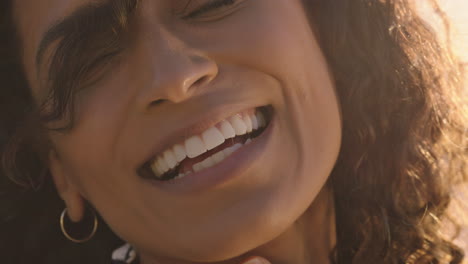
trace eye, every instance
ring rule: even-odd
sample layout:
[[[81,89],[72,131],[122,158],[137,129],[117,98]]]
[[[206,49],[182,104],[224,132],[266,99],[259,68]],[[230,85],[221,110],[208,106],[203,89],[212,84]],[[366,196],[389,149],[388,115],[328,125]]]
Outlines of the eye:
[[[233,11],[235,7],[239,6],[240,3],[246,0],[215,0],[199,1],[195,0],[194,7],[191,7],[191,2],[187,5],[188,13],[189,14],[183,15],[183,18],[188,20],[200,18],[217,18],[222,16],[227,15]]]

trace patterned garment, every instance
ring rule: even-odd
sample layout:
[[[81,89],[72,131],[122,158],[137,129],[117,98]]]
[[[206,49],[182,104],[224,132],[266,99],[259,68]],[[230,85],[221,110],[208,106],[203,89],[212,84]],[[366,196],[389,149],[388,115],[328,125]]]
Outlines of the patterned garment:
[[[128,244],[126,244],[121,247],[115,250],[112,255],[112,260],[111,264],[138,264],[139,262],[135,250]]]

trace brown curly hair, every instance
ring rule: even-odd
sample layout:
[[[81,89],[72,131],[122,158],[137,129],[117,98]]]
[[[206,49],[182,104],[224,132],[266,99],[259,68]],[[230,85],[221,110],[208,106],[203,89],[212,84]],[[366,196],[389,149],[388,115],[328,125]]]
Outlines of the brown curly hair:
[[[335,197],[337,244],[331,257],[336,264],[353,263],[365,264],[382,263],[450,263],[462,263],[463,252],[439,232],[451,199],[452,185],[467,181],[466,169],[467,149],[466,133],[467,113],[461,67],[447,45],[439,41],[433,29],[422,20],[410,0],[303,0],[309,10],[311,25],[315,31],[335,81],[343,118],[343,140],[339,158],[330,178]],[[26,81],[21,63],[21,43],[15,33],[11,10],[12,0],[0,2],[0,141],[0,253],[5,263],[103,263],[108,261],[111,249],[121,242],[106,228],[101,229],[94,240],[86,245],[77,246],[65,241],[58,229],[58,216],[63,206],[55,190],[45,162],[49,148],[41,107],[35,104]],[[51,94],[50,101],[54,107],[48,117],[60,118],[70,111],[75,85],[65,77],[58,83],[67,84],[64,92]],[[131,5],[120,5],[114,11],[122,31],[126,24],[119,20],[119,12],[131,12]],[[443,21],[447,20],[434,1],[430,1]]]

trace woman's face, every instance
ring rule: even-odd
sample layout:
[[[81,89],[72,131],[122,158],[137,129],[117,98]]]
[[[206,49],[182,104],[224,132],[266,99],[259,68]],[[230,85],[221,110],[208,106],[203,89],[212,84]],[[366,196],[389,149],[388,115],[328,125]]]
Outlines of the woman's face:
[[[132,17],[130,43],[116,61],[107,66],[106,76],[76,95],[77,109],[75,127],[67,133],[49,133],[58,157],[50,160],[59,190],[68,206],[73,210],[72,192],[89,201],[117,234],[135,246],[142,254],[170,257],[194,261],[218,261],[236,256],[272,240],[288,228],[309,206],[324,185],[336,161],[341,137],[339,108],[326,62],[308,22],[307,15],[300,0],[279,0],[195,1],[141,0]],[[37,98],[49,89],[40,85],[46,71],[37,71],[35,57],[42,38],[51,26],[68,17],[80,8],[101,0],[16,0],[15,13],[24,48],[24,63],[30,86]],[[260,112],[265,118],[265,129],[242,136],[254,115],[259,119]],[[168,179],[180,173],[191,173],[183,177],[162,181],[157,179],[158,174]],[[168,150],[177,146],[174,159]],[[53,44],[45,54],[45,58],[53,53]],[[204,161],[210,156],[217,165]],[[250,144],[245,144],[246,138],[251,138]],[[237,151],[229,147],[236,143]],[[205,8],[211,2],[213,8]]]

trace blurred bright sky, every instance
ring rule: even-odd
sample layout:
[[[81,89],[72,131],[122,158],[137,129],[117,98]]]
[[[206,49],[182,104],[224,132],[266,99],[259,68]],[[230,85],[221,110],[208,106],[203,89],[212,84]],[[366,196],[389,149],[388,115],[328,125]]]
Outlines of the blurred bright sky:
[[[453,40],[453,46],[454,50],[464,61],[468,63],[468,0],[439,0],[441,7],[447,14],[451,20],[452,24]],[[430,11],[426,8],[422,7],[422,11],[430,22],[438,23],[436,18],[432,16]],[[419,0],[415,0],[419,3],[423,3],[427,1]]]
[[[453,20],[454,34],[454,47],[457,52],[463,57],[464,61],[468,61],[468,0],[441,0],[442,7]]]
[[[468,84],[468,0],[439,0],[442,8],[448,15],[452,22],[452,33],[453,49],[455,53],[457,53],[466,64],[467,86]],[[460,187],[460,191],[454,194],[464,204],[459,204],[460,208],[456,208],[451,205],[452,213],[461,212],[456,219],[460,219],[467,217],[468,193],[468,184]],[[456,241],[457,244],[464,249],[468,256],[468,226],[462,226],[460,234]],[[436,19],[431,16],[429,9],[422,8],[423,12],[429,21],[432,22]],[[468,258],[462,263],[468,264]],[[426,1],[420,0],[414,0],[422,3]]]

